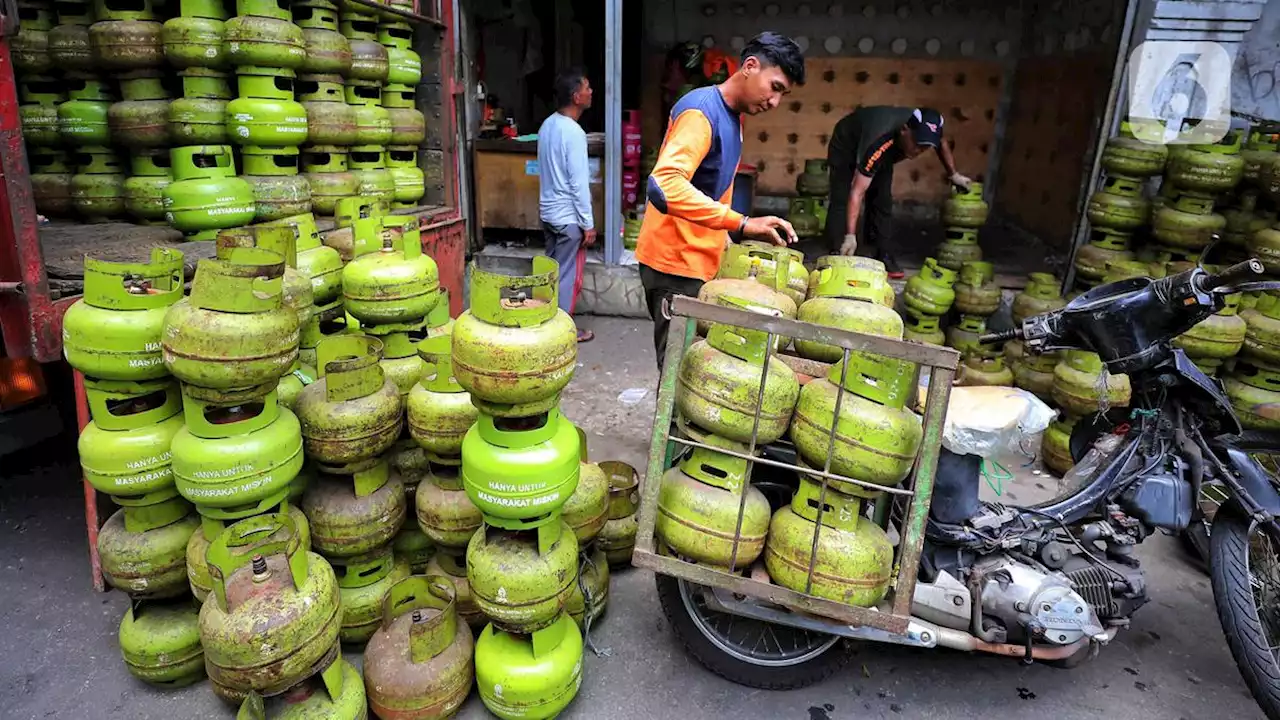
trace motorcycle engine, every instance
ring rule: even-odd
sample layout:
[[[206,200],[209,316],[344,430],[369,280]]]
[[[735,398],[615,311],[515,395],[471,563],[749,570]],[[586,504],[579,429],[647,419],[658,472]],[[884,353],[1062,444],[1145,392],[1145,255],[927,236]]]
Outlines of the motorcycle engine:
[[[993,641],[1019,643],[1028,641],[1065,645],[1101,633],[1104,629],[1093,608],[1073,587],[1071,580],[1059,573],[1043,571],[1005,555],[994,555],[987,558],[973,570],[980,585],[980,595],[983,615],[998,622],[999,626],[984,628],[992,635],[1006,637]]]

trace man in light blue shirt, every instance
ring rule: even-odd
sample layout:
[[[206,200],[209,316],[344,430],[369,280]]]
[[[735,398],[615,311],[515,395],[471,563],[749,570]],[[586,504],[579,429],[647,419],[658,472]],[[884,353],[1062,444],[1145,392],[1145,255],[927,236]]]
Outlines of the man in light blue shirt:
[[[592,104],[592,87],[582,71],[572,68],[559,74],[554,84],[555,98],[558,109],[543,122],[538,131],[538,156],[540,187],[540,217],[546,242],[546,253],[559,263],[559,307],[571,315],[581,287],[587,248],[595,244],[595,233],[589,181],[590,175],[586,134],[578,122],[582,114]],[[587,342],[595,337],[590,330],[578,329],[578,342]]]

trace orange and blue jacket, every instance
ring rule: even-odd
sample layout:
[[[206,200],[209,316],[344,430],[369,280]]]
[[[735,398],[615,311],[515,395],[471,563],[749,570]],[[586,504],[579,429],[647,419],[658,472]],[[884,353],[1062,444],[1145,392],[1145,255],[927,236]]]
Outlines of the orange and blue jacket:
[[[741,155],[742,135],[740,116],[727,105],[716,87],[703,87],[688,93],[675,104],[659,156],[647,183],[647,206],[635,253],[637,261],[657,271],[677,276],[711,280],[718,271],[729,231],[738,230],[744,216],[730,208],[734,179]]]

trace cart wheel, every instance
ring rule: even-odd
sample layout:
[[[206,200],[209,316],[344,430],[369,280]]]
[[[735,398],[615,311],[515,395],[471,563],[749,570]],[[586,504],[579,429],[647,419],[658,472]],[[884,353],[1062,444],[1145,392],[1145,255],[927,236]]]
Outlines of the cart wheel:
[[[658,595],[668,621],[687,652],[708,669],[720,676],[737,684],[759,689],[786,690],[803,688],[821,681],[846,664],[850,658],[847,645],[838,637],[722,613],[707,608],[702,596],[702,587],[672,577],[656,575]]]

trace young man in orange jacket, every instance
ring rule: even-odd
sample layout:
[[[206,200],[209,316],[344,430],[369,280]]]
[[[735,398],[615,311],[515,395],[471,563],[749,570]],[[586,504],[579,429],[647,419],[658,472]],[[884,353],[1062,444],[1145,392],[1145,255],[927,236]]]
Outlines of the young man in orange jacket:
[[[703,283],[716,276],[730,233],[783,245],[797,242],[791,224],[777,217],[747,217],[729,207],[742,146],[741,114],[753,115],[775,109],[792,87],[805,83],[804,54],[792,39],[767,31],[750,41],[743,50],[740,68],[721,85],[696,89],[679,100],[671,111],[668,129],[647,186],[648,203],[636,250],[648,310],[654,322],[654,342],[660,372],[663,364],[669,323],[668,305],[673,294],[696,297]]]

